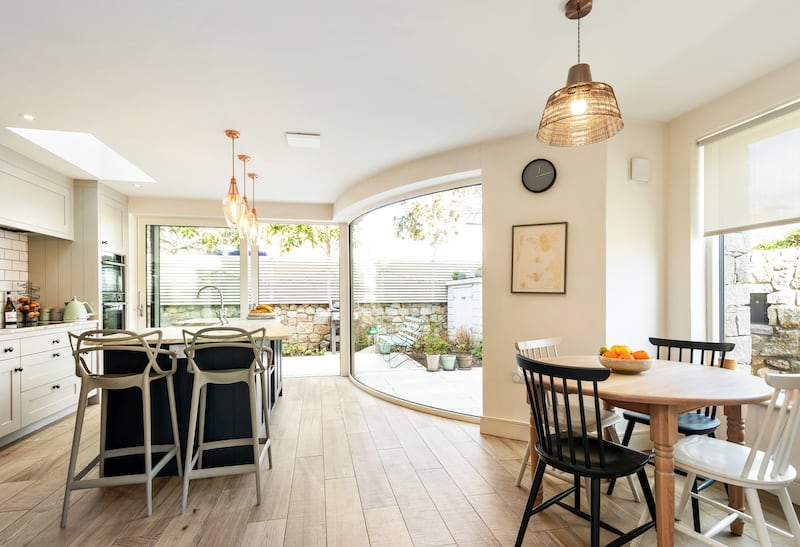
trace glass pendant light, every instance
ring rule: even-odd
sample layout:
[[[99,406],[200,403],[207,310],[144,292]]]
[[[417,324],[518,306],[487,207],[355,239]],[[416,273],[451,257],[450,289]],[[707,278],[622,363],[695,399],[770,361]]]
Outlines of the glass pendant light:
[[[222,199],[224,214],[228,227],[238,227],[240,221],[244,213],[244,204],[239,195],[237,183],[234,173],[235,163],[235,141],[240,135],[238,131],[229,129],[224,132],[230,138],[232,143],[232,174],[227,195]]]
[[[593,81],[589,65],[580,62],[580,19],[591,11],[592,0],[569,0],[564,8],[567,19],[578,19],[578,64],[572,66],[569,70],[566,86],[554,92],[547,101],[540,123],[536,139],[543,143],[554,146],[576,146],[598,142],[610,138],[620,131],[624,125],[616,98],[612,87],[606,83]]]
[[[242,161],[243,165],[243,179],[244,195],[242,199],[243,207],[243,212],[238,224],[238,231],[241,238],[249,240],[249,235],[252,215],[246,193],[247,184],[246,183],[246,166],[252,157],[244,154],[238,155],[238,159]]]
[[[258,219],[256,210],[255,189],[255,180],[260,176],[256,173],[251,172],[246,175],[252,180],[252,190],[253,204],[250,216],[249,235],[251,246],[257,248],[259,229]]]

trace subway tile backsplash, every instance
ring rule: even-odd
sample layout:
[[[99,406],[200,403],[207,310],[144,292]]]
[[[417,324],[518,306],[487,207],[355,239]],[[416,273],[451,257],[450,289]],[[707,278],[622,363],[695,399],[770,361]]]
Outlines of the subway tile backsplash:
[[[28,281],[28,235],[23,233],[18,233],[0,229],[0,290],[4,296],[5,291],[11,291],[16,294],[20,289],[18,281]]]

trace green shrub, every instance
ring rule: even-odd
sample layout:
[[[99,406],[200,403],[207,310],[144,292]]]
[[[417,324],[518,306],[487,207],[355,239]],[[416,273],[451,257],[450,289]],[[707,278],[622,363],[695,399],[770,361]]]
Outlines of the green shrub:
[[[800,247],[800,228],[791,231],[784,239],[761,243],[752,248],[756,250],[769,250]]]

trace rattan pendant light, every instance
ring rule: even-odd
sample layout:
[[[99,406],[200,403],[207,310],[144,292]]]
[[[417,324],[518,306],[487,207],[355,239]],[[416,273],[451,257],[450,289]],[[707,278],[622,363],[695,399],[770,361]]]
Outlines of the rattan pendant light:
[[[536,140],[548,145],[568,147],[594,143],[610,138],[621,130],[624,125],[616,98],[612,87],[605,83],[592,81],[590,66],[580,62],[580,19],[591,11],[592,4],[591,0],[569,0],[565,7],[566,18],[578,20],[578,64],[572,66],[569,70],[566,86],[554,92],[549,98],[543,112]]]

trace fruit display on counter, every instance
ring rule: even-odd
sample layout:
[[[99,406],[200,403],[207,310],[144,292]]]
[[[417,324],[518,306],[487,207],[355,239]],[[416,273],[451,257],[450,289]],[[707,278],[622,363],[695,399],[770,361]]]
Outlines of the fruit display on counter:
[[[274,312],[274,308],[272,306],[265,304],[258,304],[254,309],[250,310],[249,314],[265,314]]]
[[[609,348],[605,346],[600,348],[599,353],[602,357],[627,360],[637,360],[650,359],[652,358],[648,352],[644,350],[640,350],[632,351],[630,347],[626,345],[613,345]]]
[[[39,288],[26,281],[19,283],[22,293],[18,297],[18,304],[17,309],[23,323],[28,324],[33,324],[39,322],[41,304],[38,299]]]

